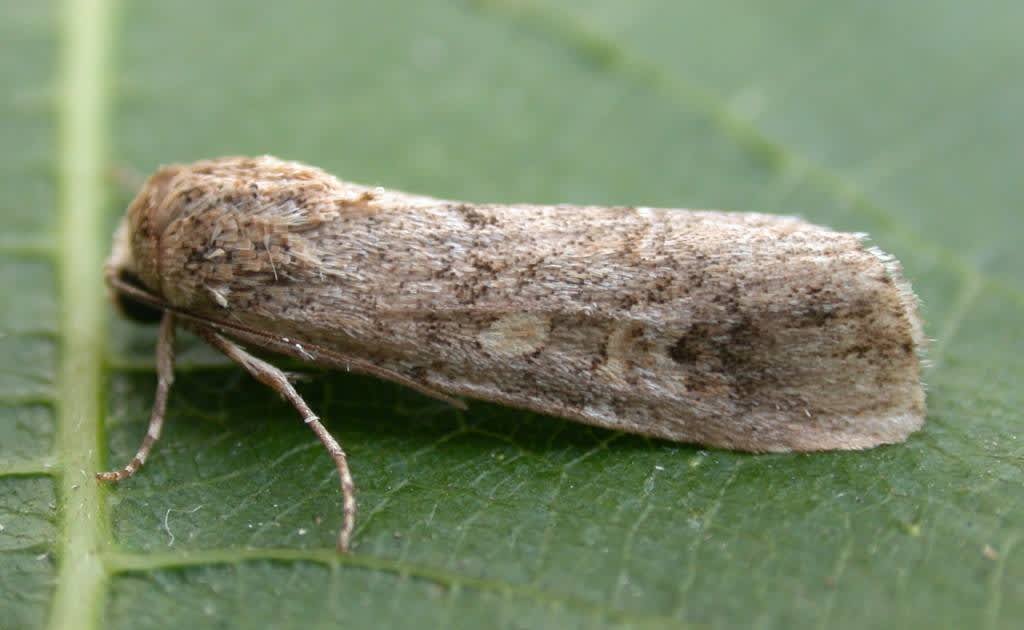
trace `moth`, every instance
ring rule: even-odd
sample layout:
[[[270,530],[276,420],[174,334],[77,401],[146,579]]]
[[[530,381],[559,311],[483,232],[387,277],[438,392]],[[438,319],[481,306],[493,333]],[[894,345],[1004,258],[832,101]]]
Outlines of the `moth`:
[[[279,368],[249,353],[253,348],[322,366],[380,376],[462,408],[465,396],[630,433],[740,451],[769,452],[863,449],[901,441],[923,424],[925,409],[919,355],[924,344],[916,298],[895,259],[868,245],[864,235],[835,232],[791,217],[661,208],[476,204],[438,199],[342,181],[317,168],[267,156],[222,158],[160,168],[145,183],[118,228],[104,273],[114,302],[130,318],[161,322],[157,344],[157,388],[148,431],[136,455],[122,470],[97,474],[101,480],[122,480],[138,470],[159,437],[174,372],[173,344],[176,326],[187,328],[288,400],[328,450],[338,470],[344,504],[338,549],[348,550],[356,514],[355,487],[344,452]]]

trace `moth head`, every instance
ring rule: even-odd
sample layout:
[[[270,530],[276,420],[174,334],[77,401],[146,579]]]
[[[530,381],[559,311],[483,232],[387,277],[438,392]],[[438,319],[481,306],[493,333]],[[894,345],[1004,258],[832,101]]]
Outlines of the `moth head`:
[[[128,289],[134,288],[163,302],[163,293],[159,274],[160,236],[166,226],[176,216],[179,206],[171,194],[174,179],[183,168],[179,166],[168,166],[160,169],[149,178],[130,205],[114,236],[111,254],[105,266],[111,300],[123,316],[141,322],[158,322],[163,312],[158,306],[141,300]]]

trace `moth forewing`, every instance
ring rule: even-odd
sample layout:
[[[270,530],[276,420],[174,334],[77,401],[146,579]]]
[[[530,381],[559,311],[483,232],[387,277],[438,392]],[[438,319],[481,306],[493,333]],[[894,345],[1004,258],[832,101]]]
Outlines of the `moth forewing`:
[[[254,364],[232,340],[325,366],[371,373],[453,402],[460,396],[489,400],[609,428],[685,442],[752,451],[855,449],[902,441],[924,421],[924,395],[920,380],[921,331],[916,300],[894,260],[865,244],[862,235],[838,233],[793,218],[751,214],[630,207],[493,205],[446,201],[343,182],[313,167],[265,157],[212,160],[158,170],[129,207],[107,273],[129,298],[140,291],[177,317],[287,398],[307,417],[305,403],[274,376],[274,367]],[[355,505],[345,483],[345,531],[350,532]],[[343,482],[347,471],[339,446],[335,454]]]

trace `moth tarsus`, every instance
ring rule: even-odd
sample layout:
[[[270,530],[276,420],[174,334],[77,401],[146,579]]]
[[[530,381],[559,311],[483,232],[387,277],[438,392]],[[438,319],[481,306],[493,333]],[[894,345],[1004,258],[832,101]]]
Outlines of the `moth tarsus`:
[[[618,430],[681,442],[758,452],[860,449],[901,441],[923,424],[925,407],[919,356],[924,343],[915,297],[893,258],[866,244],[863,235],[838,233],[790,217],[635,207],[500,205],[447,201],[344,182],[317,168],[267,157],[226,158],[161,168],[141,187],[118,231],[105,273],[114,301],[126,316],[162,321],[157,346],[158,386],[149,429],[137,456],[123,470],[99,475],[104,480],[124,479],[139,469],[159,435],[173,374],[173,326],[186,326],[288,400],[329,451],[338,469],[343,503],[338,549],[348,549],[355,518],[354,486],[344,452],[278,368],[249,354],[245,347],[269,351],[325,367],[375,375],[463,408],[461,397],[478,398]]]
[[[324,426],[295,389],[285,373],[271,364],[251,355],[242,348],[209,328],[196,327],[198,334],[206,341],[249,372],[254,378],[275,391],[291,404],[299,414],[305,424],[310,427],[327,450],[334,461],[339,474],[340,485],[343,498],[343,523],[337,539],[337,548],[343,552],[348,551],[355,522],[356,511],[355,486],[347,461],[346,455],[340,445]]]
[[[169,392],[174,380],[174,344],[176,324],[174,314],[166,311],[161,320],[157,344],[157,387],[147,432],[135,456],[122,468],[115,471],[101,472],[96,474],[97,479],[104,481],[119,481],[132,477],[145,462],[153,446],[160,436],[165,416]]]

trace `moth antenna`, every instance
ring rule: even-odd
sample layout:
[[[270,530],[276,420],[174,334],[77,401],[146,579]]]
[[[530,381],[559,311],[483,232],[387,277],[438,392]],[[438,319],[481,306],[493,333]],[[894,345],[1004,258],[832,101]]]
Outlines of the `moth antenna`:
[[[280,337],[234,323],[195,314],[166,303],[162,298],[125,282],[118,277],[116,269],[108,267],[104,276],[108,285],[115,290],[152,307],[176,314],[181,319],[191,323],[190,328],[209,327],[213,329],[229,331],[231,335],[273,351],[296,357],[295,347]],[[308,361],[310,351],[316,353],[318,359],[336,369],[372,375],[383,379],[392,381],[464,411],[469,408],[463,400],[444,393],[406,375],[380,366],[359,357],[343,354],[325,347],[305,342],[305,356],[299,352],[298,357]],[[231,311],[229,315],[237,320],[235,312]]]
[[[156,351],[157,375],[157,387],[147,432],[135,456],[120,470],[96,473],[96,479],[103,481],[119,481],[131,477],[145,462],[153,446],[159,438],[164,420],[169,392],[174,380],[174,359],[175,318],[173,313],[165,311],[161,320]]]
[[[355,487],[347,461],[347,457],[340,445],[322,424],[290,382],[285,372],[269,363],[251,355],[241,347],[223,337],[210,328],[197,326],[196,331],[202,338],[244,368],[256,379],[271,388],[287,400],[299,413],[303,420],[314,432],[328,451],[334,461],[338,471],[343,502],[343,523],[338,535],[337,547],[340,552],[347,552],[354,527],[356,512]]]

